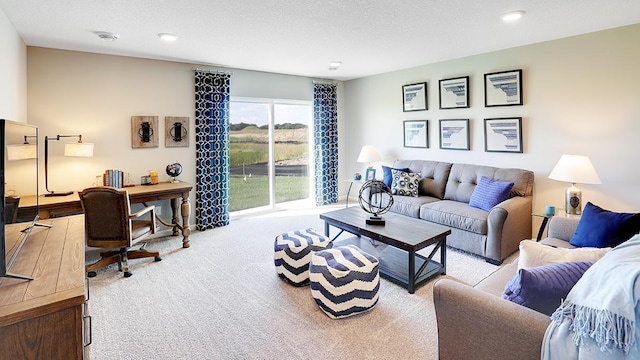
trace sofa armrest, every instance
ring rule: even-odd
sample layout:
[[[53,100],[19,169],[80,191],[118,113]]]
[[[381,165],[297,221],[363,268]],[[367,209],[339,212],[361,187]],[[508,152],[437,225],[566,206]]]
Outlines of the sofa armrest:
[[[532,220],[531,216],[532,210],[532,197],[524,197],[516,196],[502,202],[491,209],[488,215],[488,221],[486,252],[486,257],[495,261],[493,262],[500,263],[505,258],[517,250],[521,240],[531,238]]]
[[[433,292],[438,332],[438,348],[440,360],[489,359],[540,359],[542,340],[551,319],[547,316],[530,309],[449,279],[440,279],[434,285]]]
[[[576,229],[579,222],[579,218],[572,218],[561,216],[555,216],[550,219],[548,226],[548,237],[567,241],[570,241],[574,234]]]

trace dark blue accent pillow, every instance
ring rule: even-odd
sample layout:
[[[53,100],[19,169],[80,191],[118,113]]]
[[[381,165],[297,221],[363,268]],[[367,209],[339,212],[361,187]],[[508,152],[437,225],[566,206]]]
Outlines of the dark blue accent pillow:
[[[591,262],[566,262],[564,263],[557,263],[526,269],[520,269],[516,275],[507,283],[502,298],[532,309],[550,316],[557,309],[573,287],[592,264]]]
[[[596,247],[600,248],[609,247],[614,247],[627,240],[640,231],[640,213],[619,213],[606,210],[599,207],[589,202],[587,202],[575,232],[570,241],[571,244],[577,247]]]
[[[390,189],[392,184],[393,178],[391,171],[392,169],[397,170],[404,172],[409,172],[411,171],[407,168],[393,168],[382,165],[383,175],[383,181]]]
[[[469,203],[470,206],[484,210],[489,211],[496,205],[508,199],[512,188],[513,188],[514,184],[513,182],[508,182],[498,181],[482,176],[475,188],[471,196]]]

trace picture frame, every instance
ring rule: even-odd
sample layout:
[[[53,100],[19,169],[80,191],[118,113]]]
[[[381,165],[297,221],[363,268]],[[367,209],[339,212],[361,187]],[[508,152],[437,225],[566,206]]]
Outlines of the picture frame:
[[[514,70],[490,73],[484,75],[485,107],[504,106],[512,106],[523,105],[522,76],[522,69],[518,69]]]
[[[440,149],[461,150],[470,150],[470,138],[469,119],[442,119],[439,121],[440,137]]]
[[[415,148],[428,148],[428,120],[405,120],[403,123],[404,142],[404,147]]]
[[[417,111],[421,111],[428,110],[427,95],[427,82],[416,83],[402,86],[403,104],[403,111],[406,112]]]
[[[485,152],[498,152],[519,153],[523,153],[522,126],[522,117],[511,117],[507,118],[488,118],[484,119],[484,130]]]
[[[365,176],[365,182],[367,181],[371,181],[376,179],[375,174],[376,176],[376,169],[370,168],[369,167],[366,171]]]
[[[469,108],[469,76],[439,80],[439,108],[442,109]]]

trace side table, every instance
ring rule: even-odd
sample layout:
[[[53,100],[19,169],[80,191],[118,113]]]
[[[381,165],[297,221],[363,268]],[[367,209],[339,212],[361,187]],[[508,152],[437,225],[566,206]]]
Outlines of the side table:
[[[362,180],[349,179],[344,180],[347,182],[349,182],[349,185],[346,197],[346,207],[348,208],[349,201],[349,197],[351,189],[354,183],[359,184],[361,185],[365,183],[365,181],[361,179]]]
[[[556,213],[553,215],[546,214],[545,211],[539,211],[532,213],[532,216],[539,217],[543,218],[543,219],[538,232],[536,242],[541,240],[548,222],[552,217],[557,216],[563,216],[571,218],[579,218],[582,216],[580,215],[567,214],[564,208],[556,209]]]

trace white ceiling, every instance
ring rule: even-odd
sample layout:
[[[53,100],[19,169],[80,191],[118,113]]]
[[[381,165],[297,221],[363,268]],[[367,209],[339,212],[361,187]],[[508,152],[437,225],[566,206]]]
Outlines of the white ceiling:
[[[208,66],[218,66],[341,80],[347,80],[502,49],[632,24],[640,23],[640,0],[318,0],[0,0],[0,6],[27,45],[182,62]],[[500,20],[501,15],[512,10],[523,10],[527,13],[518,23],[508,24]],[[105,42],[94,34],[100,30],[120,35],[116,42]],[[175,33],[179,38],[175,43],[163,43],[156,35],[162,32]],[[342,60],[343,66],[333,71],[328,69],[329,61]]]

